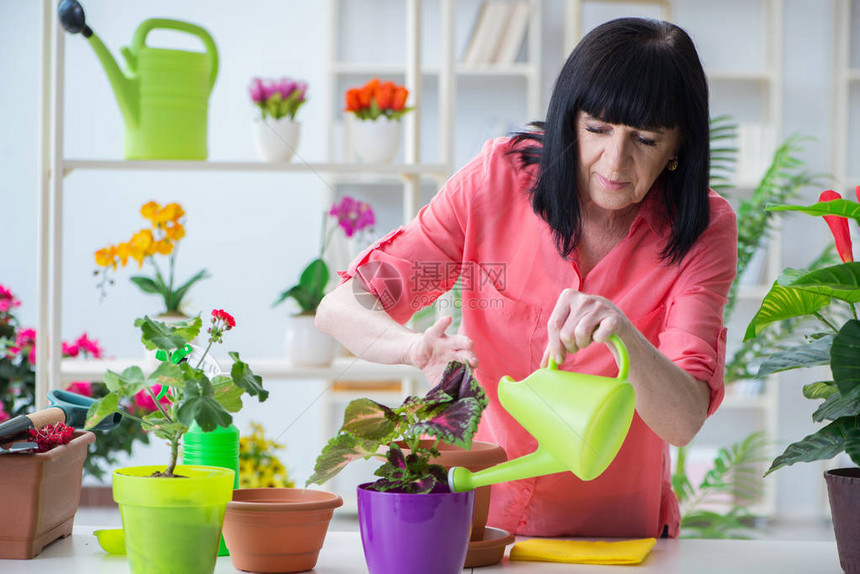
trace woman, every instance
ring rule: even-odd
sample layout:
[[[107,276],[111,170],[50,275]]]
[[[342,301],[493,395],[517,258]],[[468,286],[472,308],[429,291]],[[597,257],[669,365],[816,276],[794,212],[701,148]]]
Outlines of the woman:
[[[449,360],[468,361],[491,400],[476,438],[503,445],[511,459],[533,451],[537,443],[499,405],[496,388],[502,374],[520,380],[553,357],[565,370],[613,376],[617,373],[613,358],[602,343],[615,333],[624,341],[630,356],[629,380],[636,390],[636,413],[625,443],[605,473],[589,483],[565,473],[494,485],[489,524],[523,535],[617,537],[678,536],[680,518],[677,500],[671,489],[668,445],[686,445],[722,400],[725,339],[721,313],[736,269],[736,222],[730,206],[707,187],[709,163],[708,96],[705,75],[690,37],[672,23],[622,18],[597,27],[582,40],[567,61],[557,81],[545,120],[535,131],[487,142],[479,156],[457,173],[407,227],[396,230],[361,254],[343,275],[345,281],[322,302],[316,324],[367,361],[414,364],[434,383]],[[459,335],[446,335],[447,317],[420,334],[403,326],[413,312],[453,286],[459,276],[463,284],[463,318]]]

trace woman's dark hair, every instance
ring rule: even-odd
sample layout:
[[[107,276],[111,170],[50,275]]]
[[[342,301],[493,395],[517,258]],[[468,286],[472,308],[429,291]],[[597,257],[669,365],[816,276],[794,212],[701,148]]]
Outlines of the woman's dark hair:
[[[524,165],[540,164],[536,179],[530,191],[533,210],[551,226],[559,254],[568,258],[578,244],[582,227],[580,202],[577,187],[578,152],[575,119],[580,109],[604,122],[642,128],[679,128],[680,142],[677,171],[663,171],[666,210],[671,221],[671,237],[661,254],[667,263],[679,263],[709,223],[709,118],[707,81],[693,42],[684,30],[670,23],[638,18],[621,18],[604,23],[587,34],[569,56],[556,82],[549,105],[545,122],[533,122],[538,131],[521,132],[515,135],[515,151]]]

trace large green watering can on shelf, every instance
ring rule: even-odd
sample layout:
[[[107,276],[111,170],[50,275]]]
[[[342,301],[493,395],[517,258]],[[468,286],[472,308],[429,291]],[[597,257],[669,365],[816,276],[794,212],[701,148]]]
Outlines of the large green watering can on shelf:
[[[108,49],[86,24],[83,9],[77,0],[62,0],[58,8],[59,20],[65,30],[71,33],[81,33],[89,42],[106,72],[125,122],[124,156],[129,159],[205,160],[208,154],[207,143],[208,101],[218,73],[218,53],[213,39],[206,30],[196,25],[181,21],[166,19],[149,19],[140,24],[135,32],[130,46],[121,49],[128,73],[123,73]],[[148,34],[155,29],[165,29],[188,33],[198,37],[205,47],[205,52],[199,52],[149,47],[146,43]]]
[[[629,360],[626,348],[618,336],[612,335],[609,340],[615,348],[619,372],[616,378],[561,371],[552,359],[547,368],[539,369],[518,383],[506,375],[499,381],[498,394],[502,406],[539,442],[535,452],[477,472],[458,467],[451,468],[447,477],[451,491],[460,492],[492,484],[569,471],[584,481],[592,480],[604,472],[618,453],[627,435],[635,411],[635,393],[627,378]]]

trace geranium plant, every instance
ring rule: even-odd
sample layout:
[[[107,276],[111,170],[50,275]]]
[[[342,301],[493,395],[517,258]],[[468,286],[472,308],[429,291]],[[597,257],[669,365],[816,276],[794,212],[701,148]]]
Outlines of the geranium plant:
[[[412,110],[412,107],[406,107],[406,103],[409,93],[405,86],[398,85],[390,81],[380,82],[379,78],[374,78],[361,87],[348,89],[345,95],[345,111],[353,113],[357,119],[374,121],[383,116],[391,120],[400,120],[402,116]]]
[[[306,102],[307,83],[284,77],[279,80],[255,78],[252,81],[248,92],[253,103],[260,111],[263,121],[267,118],[278,119],[286,117],[294,121],[299,108]]]
[[[374,474],[380,478],[368,488],[379,491],[392,491],[421,494],[447,489],[447,476],[444,468],[431,461],[440,454],[437,448],[439,441],[469,449],[487,402],[486,395],[467,365],[453,361],[446,367],[440,383],[422,397],[409,396],[399,407],[391,408],[367,398],[356,399],[347,405],[342,426],[337,435],[331,439],[317,459],[313,475],[308,480],[308,484],[323,484],[336,475],[349,463],[355,460],[375,458],[383,463]],[[421,438],[436,439],[430,448],[422,447]],[[409,453],[405,456],[401,444],[408,446]]]
[[[771,325],[796,317],[809,317],[811,321],[803,343],[775,353],[765,360],[759,371],[760,376],[796,368],[829,365],[833,380],[811,382],[803,387],[804,396],[811,399],[824,399],[812,416],[814,422],[827,422],[820,430],[790,445],[773,462],[767,473],[795,463],[829,459],[845,451],[856,464],[860,464],[860,371],[860,321],[857,317],[856,304],[860,299],[860,263],[854,262],[848,226],[848,218],[860,223],[860,203],[844,199],[836,191],[828,190],[820,195],[818,202],[810,206],[770,205],[768,209],[776,211],[795,211],[823,217],[831,229],[842,263],[811,271],[787,268],[773,285],[747,329],[745,339],[756,337]],[[860,185],[855,191],[860,202]]]
[[[125,267],[131,261],[137,261],[139,270],[146,263],[152,267],[154,275],[134,275],[130,279],[142,292],[157,295],[161,298],[164,306],[162,313],[171,314],[180,313],[183,301],[189,289],[200,280],[209,277],[208,272],[203,269],[181,284],[177,281],[175,272],[176,260],[179,244],[185,235],[185,212],[179,203],[170,203],[162,206],[153,200],[141,206],[140,214],[150,222],[149,226],[136,232],[130,240],[102,248],[95,252],[95,260],[98,268],[94,275],[100,277],[99,286],[104,297],[106,290],[106,286],[114,281],[109,274],[116,271],[117,267]],[[168,258],[166,271],[158,264],[157,256],[163,256]]]
[[[325,294],[325,290],[330,278],[329,268],[323,258],[330,242],[337,229],[341,229],[348,239],[365,230],[370,230],[375,223],[375,214],[370,204],[356,200],[349,196],[345,196],[341,201],[334,203],[327,215],[336,218],[337,224],[330,227],[321,246],[320,255],[308,264],[302,272],[298,283],[282,292],[272,306],[276,306],[288,299],[293,299],[301,309],[301,314],[315,314],[318,307]]]
[[[235,352],[228,353],[233,362],[229,375],[220,374],[210,378],[202,367],[213,345],[222,342],[224,333],[236,326],[233,317],[223,310],[212,310],[208,346],[197,357],[194,351],[188,356],[192,359],[174,363],[178,358],[193,350],[189,342],[197,336],[202,326],[200,317],[170,325],[145,317],[136,320],[134,324],[142,330],[141,340],[148,350],[158,350],[161,361],[153,373],[146,375],[139,366],[132,366],[119,373],[108,370],[105,375],[105,382],[110,392],[90,406],[87,418],[87,427],[92,428],[105,418],[117,412],[138,422],[143,428],[168,441],[170,448],[169,462],[161,476],[173,477],[182,438],[194,421],[205,431],[211,431],[220,426],[227,427],[232,423],[231,413],[238,412],[242,406],[241,396],[246,392],[263,402],[269,394],[262,386],[262,381]],[[142,417],[138,417],[120,408],[120,401],[132,399],[142,391],[149,395],[156,410]],[[153,386],[160,385],[158,395]]]

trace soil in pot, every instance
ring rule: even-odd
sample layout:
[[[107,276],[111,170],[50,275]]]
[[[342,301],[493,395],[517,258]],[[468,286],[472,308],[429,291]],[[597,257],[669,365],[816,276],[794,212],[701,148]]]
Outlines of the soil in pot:
[[[848,574],[860,573],[860,468],[844,468],[827,471],[824,475],[827,485],[835,534],[841,567]]]
[[[234,490],[232,502],[228,502],[224,525],[224,535],[234,567],[240,570],[259,572],[301,572],[314,568],[321,550],[334,509],[344,504],[340,496],[324,491],[288,488],[257,488]]]
[[[83,464],[87,454],[87,446],[96,440],[92,432],[77,431],[71,442],[44,453],[30,454],[5,454],[0,461],[0,491],[3,495],[3,518],[0,522],[0,559],[30,559],[40,553],[45,546],[57,539],[69,536],[72,532],[75,516],[79,503]]]

